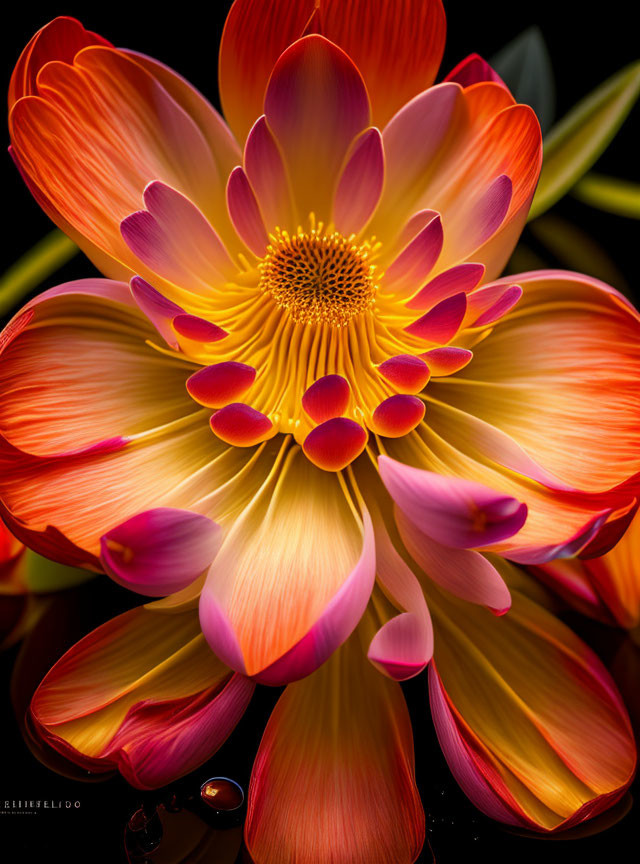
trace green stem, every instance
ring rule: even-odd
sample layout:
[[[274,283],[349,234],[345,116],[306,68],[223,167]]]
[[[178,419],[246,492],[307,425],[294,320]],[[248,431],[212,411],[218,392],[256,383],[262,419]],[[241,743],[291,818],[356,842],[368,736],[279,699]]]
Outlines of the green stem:
[[[58,229],[54,229],[14,263],[0,278],[0,316],[12,310],[27,293],[55,272],[80,251],[77,245]]]

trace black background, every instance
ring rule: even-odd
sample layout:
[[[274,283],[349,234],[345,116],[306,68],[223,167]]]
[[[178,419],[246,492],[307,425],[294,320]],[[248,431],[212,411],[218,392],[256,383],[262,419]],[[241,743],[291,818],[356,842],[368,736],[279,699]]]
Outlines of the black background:
[[[2,696],[0,800],[37,799],[80,800],[81,808],[28,815],[0,815],[2,858],[8,862],[51,860],[113,864],[125,861],[123,838],[126,821],[144,799],[117,777],[95,784],[62,777],[42,765],[27,749],[15,719],[28,697],[28,690],[67,647],[93,627],[130,605],[132,596],[105,580],[96,580],[55,600],[39,630],[21,653],[20,674],[15,676],[12,702]],[[442,75],[472,50],[488,57],[528,26],[539,24],[548,44],[556,77],[559,116],[604,79],[638,57],[637,22],[633,17],[633,3],[617,0],[591,7],[571,2],[512,3],[501,0],[474,3],[451,0],[447,5],[448,37]],[[414,721],[417,769],[428,825],[428,843],[420,861],[453,864],[489,860],[496,862],[529,861],[564,862],[567,857],[584,862],[637,860],[637,806],[612,828],[584,839],[539,839],[511,834],[476,812],[452,781],[435,741],[428,709],[423,675],[405,685]],[[105,0],[101,3],[13,3],[0,35],[3,79],[7,84],[16,58],[34,31],[58,14],[72,14],[116,44],[153,55],[182,73],[216,104],[217,48],[228,2],[212,2],[206,7],[186,0],[167,6]],[[246,786],[255,749],[278,691],[262,688],[231,739],[208,765],[173,787],[179,798],[196,794],[201,782],[213,775],[228,775]],[[621,277],[619,287],[637,291],[638,223],[598,212],[568,198],[554,208],[561,218],[577,223],[593,242],[606,249]],[[29,196],[8,156],[0,157],[4,214],[2,270],[50,230],[50,223]],[[637,110],[597,165],[601,171],[637,180]],[[608,663],[623,642],[623,635],[573,617],[572,622]],[[92,266],[79,255],[40,287],[93,274]],[[17,648],[0,656],[1,691],[8,696]],[[527,231],[524,240],[550,265],[562,264]],[[213,852],[202,859],[214,864],[232,864],[234,855]],[[168,815],[165,832],[181,834],[180,817]],[[213,850],[229,843],[210,835]],[[167,793],[146,797],[147,807]],[[160,851],[148,860],[161,861]]]

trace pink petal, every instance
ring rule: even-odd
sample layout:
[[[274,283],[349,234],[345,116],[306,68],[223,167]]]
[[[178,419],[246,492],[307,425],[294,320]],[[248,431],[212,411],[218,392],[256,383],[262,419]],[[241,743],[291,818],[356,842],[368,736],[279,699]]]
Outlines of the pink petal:
[[[492,236],[502,224],[508,212],[513,193],[513,186],[510,176],[501,173],[481,194],[473,205],[473,213],[470,212],[469,228],[471,229],[471,217],[475,220],[475,231],[471,233],[467,241],[469,246],[482,244]]]
[[[422,589],[416,577],[394,547],[380,514],[376,512],[374,518],[377,577],[387,594],[391,596],[394,602],[406,611],[385,623],[376,634],[369,645],[368,658],[382,673],[396,680],[405,680],[420,673],[430,661],[433,651],[433,627]]]
[[[375,210],[381,194],[384,180],[384,155],[380,132],[374,128],[370,128],[361,134],[354,144],[346,165],[340,177],[333,203],[333,220],[337,230],[347,236],[362,230],[368,222]]]
[[[153,181],[146,186],[143,195],[146,211],[138,211],[125,218],[120,225],[121,234],[132,252],[148,267],[160,276],[178,286],[201,294],[210,292],[212,286],[229,281],[237,270],[218,235],[198,208],[187,197],[161,181]]]
[[[606,603],[599,592],[602,587],[606,588],[606,582],[610,577],[610,567],[606,557],[586,561],[579,558],[565,559],[555,559],[547,563],[532,567],[530,572],[547,585],[573,608],[583,614],[610,625],[617,622],[610,610],[610,605],[618,606],[614,599],[614,604]],[[629,532],[615,548],[623,556],[628,550],[620,547],[628,546]],[[620,626],[625,626],[627,621],[619,621]],[[602,574],[603,578],[600,585],[598,577]],[[629,622],[633,627],[633,621]]]
[[[465,293],[458,293],[440,302],[416,321],[404,328],[408,333],[426,341],[437,344],[444,344],[450,341],[457,333],[464,319],[467,307],[467,298]]]
[[[469,602],[486,606],[498,615],[504,614],[511,605],[510,593],[501,575],[491,563],[479,552],[467,549],[454,548],[450,545],[442,545],[425,532],[431,531],[431,524],[419,525],[402,511],[398,511],[396,519],[402,538],[411,557],[432,580],[453,594]]]
[[[257,201],[246,174],[239,165],[232,171],[227,184],[227,202],[230,217],[240,237],[251,251],[259,258],[263,257],[268,243],[267,234]]]
[[[568,558],[573,557],[582,551],[598,534],[612,514],[613,510],[607,509],[595,515],[584,524],[570,537],[565,541],[557,544],[521,546],[507,552],[509,559],[521,564],[541,564],[559,558]]]
[[[468,307],[468,315],[470,322],[468,326],[479,327],[492,324],[508,313],[518,302],[522,296],[523,292],[521,287],[517,285],[494,285],[481,288],[469,295],[467,299]]]
[[[436,210],[424,209],[413,214],[407,221],[402,228],[394,245],[396,255],[415,238],[433,219],[439,215]]]
[[[225,686],[213,688],[194,700],[163,701],[155,706],[147,702],[139,705],[114,737],[103,758],[116,761],[124,778],[135,787],[141,789],[157,789],[194,770],[208,760],[222,745],[233,731],[247,708],[254,691],[254,683],[238,674],[231,676]]]
[[[158,275],[180,285],[183,280],[179,277],[175,277],[175,271],[180,272],[180,268],[176,266],[167,250],[169,239],[151,215],[145,210],[139,210],[129,215],[120,222],[120,234],[129,248],[142,264],[148,267]]]
[[[473,263],[465,263],[448,269],[437,275],[413,297],[407,301],[405,308],[419,310],[430,309],[441,301],[461,292],[467,293],[477,286],[483,276],[485,269],[484,265]]]
[[[179,348],[178,342],[171,326],[173,319],[184,312],[182,308],[166,298],[141,277],[137,276],[131,280],[130,286],[133,297],[138,306],[156,328],[160,334],[170,346],[175,349]]]
[[[452,83],[445,83],[427,89],[407,103],[389,122],[383,131],[383,140],[387,172],[383,201],[385,213],[407,212],[407,206],[419,199],[419,191],[416,187],[418,179],[428,175],[428,169],[443,146],[463,107],[462,91],[459,85]]]
[[[188,314],[180,314],[175,317],[172,322],[173,327],[177,334],[189,340],[204,344],[216,342],[226,337],[228,333],[220,327],[209,321],[194,315]]]
[[[235,274],[236,269],[222,241],[208,220],[202,213],[187,197],[164,182],[156,180],[149,183],[144,189],[143,196],[145,206],[164,230],[173,237],[173,242],[182,246],[185,256],[194,256],[193,267],[200,261],[206,278],[221,277],[228,278]]]
[[[273,68],[265,96],[264,106],[266,118],[282,150],[301,218],[305,219],[313,211],[319,219],[329,221],[331,214],[331,198],[341,167],[354,138],[370,124],[370,108],[366,89],[360,73],[346,53],[322,36],[310,35],[297,40],[282,53]],[[315,178],[321,178],[319,185]]]
[[[446,223],[446,241],[443,256],[444,261],[454,261],[471,256],[498,231],[508,214],[513,194],[513,185],[509,176],[502,174],[483,187],[480,192],[470,198],[464,208],[460,208]]]
[[[272,233],[276,227],[295,230],[295,218],[289,183],[280,150],[268,125],[264,115],[256,121],[249,134],[245,145],[244,158],[244,170],[257,199],[267,229]]]
[[[419,674],[427,667],[433,648],[433,636],[431,628],[427,629],[427,625],[414,614],[404,612],[390,619],[377,632],[371,642],[367,654],[368,658],[379,671],[396,681],[407,680]]]
[[[455,477],[448,477],[406,465],[385,456],[380,456],[378,462],[381,477],[391,496],[408,518],[430,537],[447,546],[466,548],[484,546],[498,542],[516,534],[524,524],[527,514],[527,507],[511,497],[495,491],[481,484]]]
[[[165,596],[180,590],[190,584],[208,568],[219,550],[222,540],[220,527],[208,517],[187,511],[170,508],[156,508],[142,513],[129,519],[107,532],[101,539],[101,562],[113,580],[135,592],[151,596]]]
[[[395,295],[402,297],[408,296],[416,292],[434,266],[440,254],[443,243],[443,234],[441,221],[439,215],[435,215],[421,231],[405,247],[386,270],[384,277],[384,289],[389,290]]]
[[[561,622],[529,597],[521,576],[514,581],[513,607],[500,621],[491,621],[485,610],[439,593],[432,601],[437,607],[435,657],[430,669],[430,694],[434,723],[445,756],[455,776],[474,803],[492,817],[528,829],[543,832],[560,831],[580,823],[612,806],[627,790],[636,769],[636,750],[628,714],[612,680],[596,655]]]
[[[447,82],[457,82],[465,88],[477,83],[486,81],[495,82],[503,86],[507,89],[501,78],[495,71],[481,56],[476,53],[472,53],[457,64],[443,80]]]
[[[353,630],[354,622],[361,618],[372,590],[375,573],[375,546],[370,516],[365,512],[363,518],[365,529],[362,555],[353,571],[306,636],[286,654],[255,678],[262,684],[280,685],[305,677],[325,662],[335,648],[343,643]]]

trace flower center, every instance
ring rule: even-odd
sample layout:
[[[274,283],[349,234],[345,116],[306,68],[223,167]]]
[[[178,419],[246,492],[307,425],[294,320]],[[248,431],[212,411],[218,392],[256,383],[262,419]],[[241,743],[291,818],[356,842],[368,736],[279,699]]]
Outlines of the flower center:
[[[324,233],[321,225],[307,233],[300,231],[292,236],[278,228],[272,237],[265,256],[259,266],[261,291],[270,293],[277,306],[287,310],[295,322],[304,324],[324,322],[337,327],[343,327],[354,317],[370,308],[374,301],[376,288],[374,276],[375,266],[369,262],[370,244],[355,245],[353,237],[346,237],[338,232]]]

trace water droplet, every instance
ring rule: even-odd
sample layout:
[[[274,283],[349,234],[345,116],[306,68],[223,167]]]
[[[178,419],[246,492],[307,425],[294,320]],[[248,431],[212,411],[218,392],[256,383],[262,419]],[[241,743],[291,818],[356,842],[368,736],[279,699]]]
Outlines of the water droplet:
[[[231,779],[222,777],[217,777],[207,780],[201,787],[200,793],[202,801],[214,810],[219,811],[227,812],[236,810],[241,807],[244,802],[244,793],[241,786]]]
[[[162,826],[157,811],[150,814],[146,813],[143,807],[133,813],[127,824],[125,834],[125,843],[127,851],[134,856],[133,860],[143,857],[157,849],[160,845],[162,838]]]

